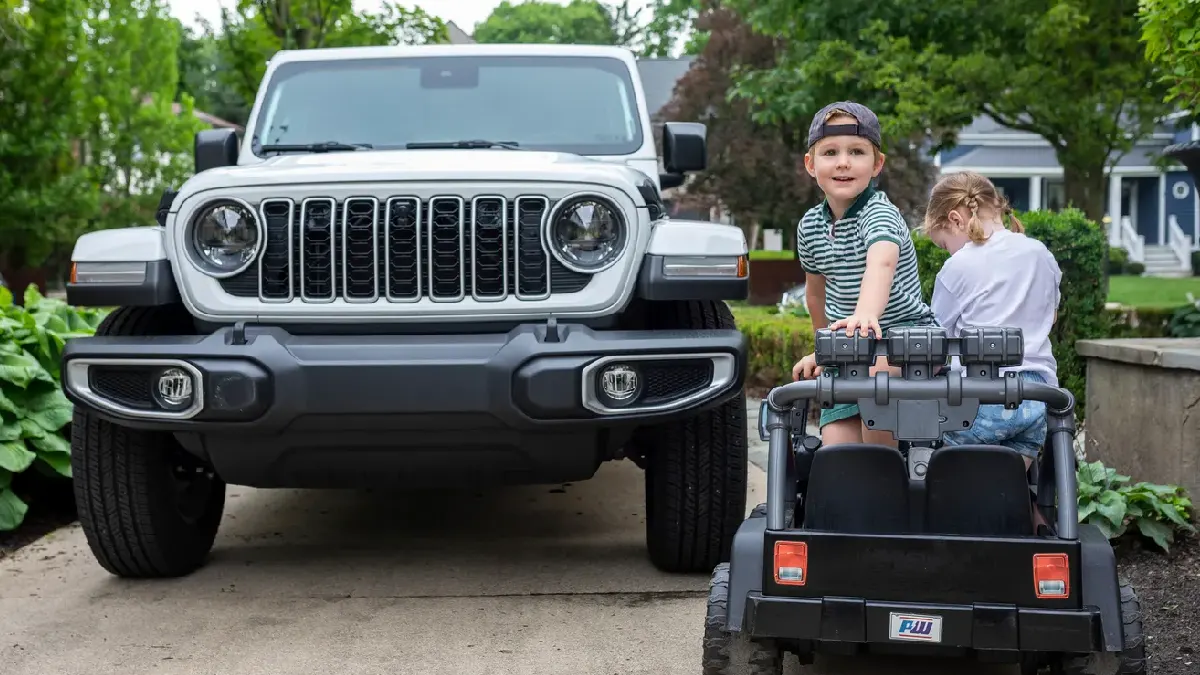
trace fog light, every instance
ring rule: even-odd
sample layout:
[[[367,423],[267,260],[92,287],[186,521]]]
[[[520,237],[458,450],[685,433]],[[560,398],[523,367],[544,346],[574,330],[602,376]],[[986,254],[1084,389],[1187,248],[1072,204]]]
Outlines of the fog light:
[[[176,367],[162,369],[157,375],[153,390],[155,402],[166,411],[176,412],[184,410],[193,405],[194,399],[195,385],[192,375],[186,370]]]
[[[641,391],[642,385],[636,369],[632,366],[624,364],[615,364],[605,367],[600,373],[598,379],[599,393],[604,405],[611,407],[618,407],[630,404],[636,400]]]

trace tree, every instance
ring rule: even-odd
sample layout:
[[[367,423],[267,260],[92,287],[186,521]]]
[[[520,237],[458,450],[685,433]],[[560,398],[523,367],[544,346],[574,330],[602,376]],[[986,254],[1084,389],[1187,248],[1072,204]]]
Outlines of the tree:
[[[1142,0],[1139,13],[1147,58],[1161,69],[1164,83],[1169,87],[1167,100],[1177,104],[1188,112],[1200,114],[1200,3],[1193,0]]]
[[[246,124],[250,109],[248,102],[234,90],[225,76],[230,70],[221,47],[220,39],[208,23],[201,19],[199,32],[179,24],[182,37],[178,52],[178,68],[179,72],[176,101],[181,103],[185,96],[190,96],[196,108],[226,120],[242,125]]]
[[[226,83],[250,106],[253,101],[265,72],[267,61],[279,50],[406,44],[441,43],[449,40],[445,22],[416,7],[409,8],[385,1],[380,13],[354,12],[352,0],[238,0],[235,10],[222,9],[222,35],[220,57],[228,66]]]
[[[0,10],[0,158],[0,214],[0,267],[10,270],[40,266],[60,242],[67,238],[93,208],[93,193],[86,173],[77,161],[77,141],[85,130],[85,69],[87,50],[85,24],[86,0],[41,0],[27,4],[13,0],[3,0]]]
[[[1005,2],[933,0],[880,3],[873,0],[809,0],[799,15],[790,0],[735,0],[737,5],[755,5],[748,17],[757,30],[783,40],[787,51],[773,68],[745,74],[737,94],[756,102],[758,119],[797,122],[799,112],[813,109],[814,102],[856,97],[877,109],[889,137],[906,139],[931,135],[934,150],[953,146],[958,130],[982,112],[1005,126],[1039,135],[1050,143],[1063,170],[1067,201],[1097,221],[1104,215],[1107,199],[1105,170],[1152,132],[1158,118],[1168,110],[1152,66],[1143,58],[1137,19],[1137,0],[1009,0]],[[838,26],[837,34],[848,37],[829,39],[828,26]]]
[[[616,23],[616,13],[597,0],[572,0],[566,5],[546,0],[527,0],[518,4],[503,0],[475,30],[472,38],[481,43],[537,43],[614,45],[625,44],[633,37],[621,34]],[[624,4],[628,18],[628,3]]]
[[[87,23],[90,40],[87,78],[89,127],[81,153],[99,190],[100,207],[92,228],[126,227],[154,223],[153,216],[163,189],[181,183],[193,169],[192,143],[196,132],[205,126],[194,117],[191,97],[176,100],[179,76],[177,54],[181,39],[180,24],[169,16],[163,0],[90,0]]]
[[[688,198],[704,204],[722,203],[747,230],[748,237],[754,240],[759,225],[782,228],[790,242],[796,225],[805,210],[822,200],[818,187],[803,168],[808,119],[817,109],[807,112],[802,130],[754,122],[749,101],[728,96],[740,69],[773,69],[781,46],[778,41],[754,32],[736,11],[713,3],[698,17],[694,29],[708,38],[686,75],[678,83],[671,101],[662,111],[666,121],[702,121],[708,125],[709,166],[687,185]],[[932,178],[932,167],[907,145],[897,143],[886,163],[884,177],[889,197],[910,216],[923,202]]]

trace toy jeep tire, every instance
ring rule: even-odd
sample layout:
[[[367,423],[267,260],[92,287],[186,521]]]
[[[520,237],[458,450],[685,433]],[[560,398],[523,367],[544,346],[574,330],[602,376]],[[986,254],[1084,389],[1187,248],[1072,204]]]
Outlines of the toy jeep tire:
[[[648,551],[653,564],[663,571],[687,573],[704,572],[729,559],[733,536],[746,514],[747,454],[746,395],[741,393],[729,401],[690,418],[647,429],[641,440],[646,459],[645,489]],[[723,302],[668,302],[652,314],[657,328],[724,329],[735,327],[732,314]]]
[[[1144,630],[1142,619],[1143,615],[1140,601],[1131,585],[1122,578],[1120,588],[1120,610],[1124,647],[1119,653],[1099,653],[1064,660],[1062,671],[1065,675],[1138,675],[1148,672]]]
[[[171,432],[141,430],[119,426],[77,406],[72,423],[72,470],[78,517],[89,546],[101,566],[116,576],[134,578],[176,577],[186,575],[202,565],[212,547],[224,509],[225,485],[204,463],[184,450]],[[97,336],[183,335],[191,331],[190,318],[179,304],[156,307],[121,307],[109,314],[97,329]]]
[[[722,563],[713,570],[710,585],[703,642],[702,671],[703,675],[781,675],[783,671],[783,651],[772,642],[751,640],[742,632],[729,632],[725,630],[727,622],[729,586],[729,563]]]

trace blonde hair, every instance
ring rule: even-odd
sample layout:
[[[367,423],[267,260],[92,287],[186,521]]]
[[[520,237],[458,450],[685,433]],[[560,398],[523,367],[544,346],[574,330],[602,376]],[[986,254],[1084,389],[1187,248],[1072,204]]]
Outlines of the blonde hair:
[[[932,188],[923,225],[925,235],[950,227],[949,213],[961,207],[968,209],[967,234],[972,242],[979,244],[987,240],[980,217],[980,212],[1000,217],[1001,223],[1007,217],[1009,231],[1024,233],[1024,226],[1015,215],[1008,201],[998,191],[989,179],[975,172],[965,171],[946,175]]]

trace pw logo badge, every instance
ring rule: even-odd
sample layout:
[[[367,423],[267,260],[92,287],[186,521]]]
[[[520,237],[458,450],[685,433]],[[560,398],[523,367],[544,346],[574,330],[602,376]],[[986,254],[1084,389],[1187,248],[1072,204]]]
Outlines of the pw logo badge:
[[[907,614],[892,612],[890,616],[890,627],[889,636],[891,640],[930,642],[942,642],[942,618],[937,616]]]

